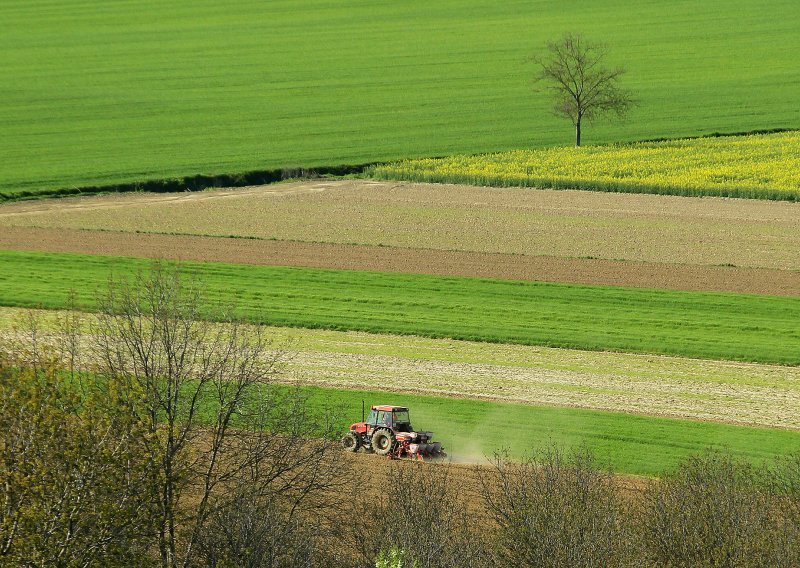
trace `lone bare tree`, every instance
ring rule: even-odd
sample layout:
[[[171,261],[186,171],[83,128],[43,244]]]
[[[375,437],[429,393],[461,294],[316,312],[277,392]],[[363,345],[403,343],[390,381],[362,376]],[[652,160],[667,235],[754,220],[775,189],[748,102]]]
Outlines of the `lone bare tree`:
[[[626,72],[623,67],[607,68],[603,65],[608,53],[605,45],[590,42],[578,34],[568,34],[556,41],[548,42],[546,52],[532,58],[539,68],[536,80],[546,82],[554,100],[553,111],[555,115],[569,118],[575,127],[576,139],[576,147],[581,145],[581,131],[583,120],[590,121],[602,115],[613,114],[620,118],[624,117],[634,102],[629,92],[619,87],[618,80]]]

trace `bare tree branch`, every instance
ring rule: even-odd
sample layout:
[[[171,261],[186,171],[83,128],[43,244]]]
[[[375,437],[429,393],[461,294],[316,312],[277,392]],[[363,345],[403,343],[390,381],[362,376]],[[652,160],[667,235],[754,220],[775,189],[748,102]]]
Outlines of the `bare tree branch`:
[[[199,544],[204,541],[209,521],[216,512],[230,510],[232,498],[242,495],[242,487],[266,503],[279,503],[291,523],[306,502],[340,481],[341,471],[332,465],[331,432],[320,431],[318,418],[309,415],[304,401],[293,392],[273,385],[286,351],[272,344],[260,327],[243,325],[230,307],[210,305],[202,293],[202,286],[178,268],[158,263],[148,272],[137,274],[132,280],[110,281],[107,292],[99,299],[100,310],[91,333],[99,375],[123,378],[133,391],[145,394],[133,399],[132,413],[149,426],[153,435],[151,451],[160,461],[158,500],[160,510],[159,551],[163,568],[196,565]]]

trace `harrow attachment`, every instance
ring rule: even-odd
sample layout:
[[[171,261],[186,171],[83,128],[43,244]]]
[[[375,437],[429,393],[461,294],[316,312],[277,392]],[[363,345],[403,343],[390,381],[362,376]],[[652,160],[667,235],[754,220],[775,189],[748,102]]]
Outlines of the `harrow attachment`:
[[[447,455],[444,451],[441,442],[431,442],[432,432],[413,432],[411,433],[398,433],[396,436],[396,447],[394,452],[389,454],[392,458],[421,460],[443,458]]]

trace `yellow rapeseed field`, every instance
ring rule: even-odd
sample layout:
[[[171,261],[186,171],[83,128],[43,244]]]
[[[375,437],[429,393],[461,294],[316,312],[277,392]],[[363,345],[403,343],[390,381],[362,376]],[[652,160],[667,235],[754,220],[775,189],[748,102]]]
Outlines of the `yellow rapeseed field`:
[[[494,186],[522,186],[688,195],[714,195],[774,199],[800,200],[800,131],[768,134],[690,139],[603,146],[565,147],[535,150],[520,150],[492,154],[403,161],[375,167],[373,173],[377,178],[435,182],[465,183]]]

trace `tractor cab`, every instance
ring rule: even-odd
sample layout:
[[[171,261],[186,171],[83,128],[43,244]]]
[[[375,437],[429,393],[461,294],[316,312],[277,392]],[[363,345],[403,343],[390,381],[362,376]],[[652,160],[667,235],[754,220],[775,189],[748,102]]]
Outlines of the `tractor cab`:
[[[402,407],[383,405],[371,406],[369,414],[364,422],[360,423],[356,423],[351,426],[351,430],[363,433],[370,434],[375,430],[381,428],[386,428],[396,432],[409,432],[413,431],[410,421],[408,408]]]
[[[412,430],[408,408],[403,407],[385,406],[373,406],[365,422],[368,432],[378,427],[388,428],[396,432],[411,432]]]

